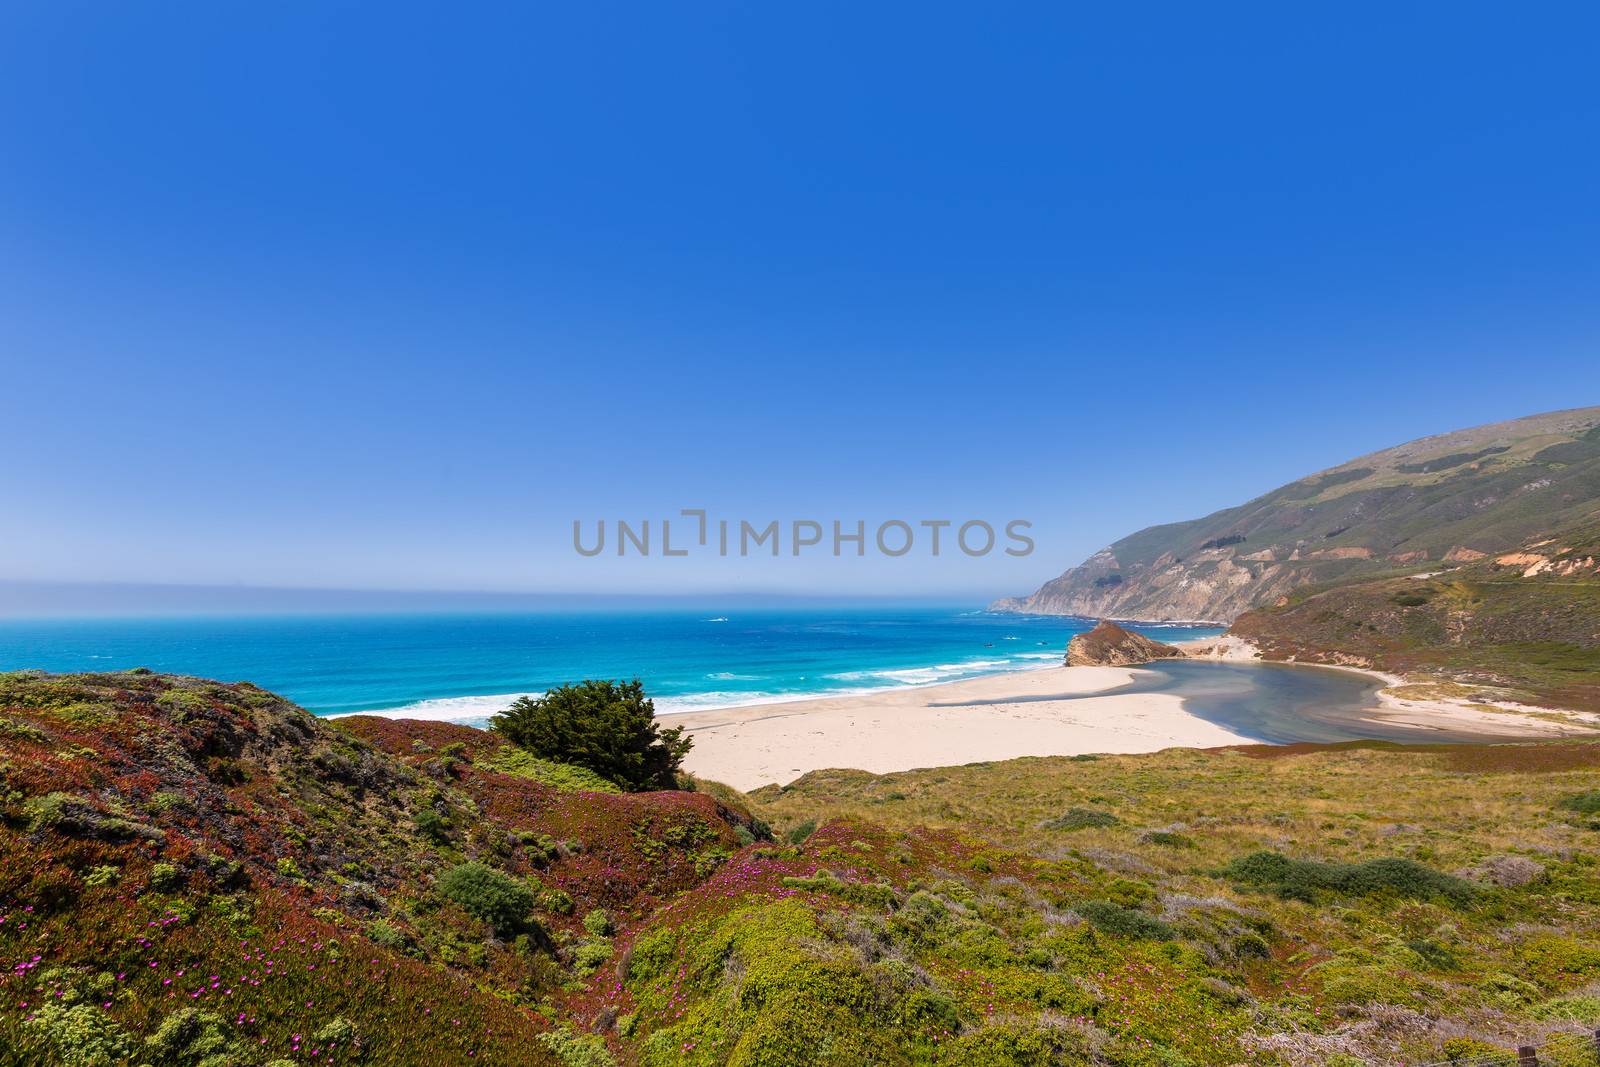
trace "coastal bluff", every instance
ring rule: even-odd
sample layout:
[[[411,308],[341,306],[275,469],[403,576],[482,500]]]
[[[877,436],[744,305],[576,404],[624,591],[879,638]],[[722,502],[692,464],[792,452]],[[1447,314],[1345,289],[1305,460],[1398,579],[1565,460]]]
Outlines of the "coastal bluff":
[[[1146,663],[1156,659],[1179,658],[1185,654],[1174,646],[1159,642],[1128,630],[1109,620],[1102,620],[1090,631],[1074,636],[1068,644],[1065,660],[1066,666],[1125,666]]]

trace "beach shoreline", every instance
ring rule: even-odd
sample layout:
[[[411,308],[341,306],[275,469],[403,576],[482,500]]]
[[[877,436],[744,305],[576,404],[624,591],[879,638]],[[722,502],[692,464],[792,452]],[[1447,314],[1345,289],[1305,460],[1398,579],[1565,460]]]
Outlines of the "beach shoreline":
[[[666,719],[695,740],[684,767],[694,774],[744,789],[789,782],[812,770],[847,768],[880,773],[1036,756],[1145,753],[1171,748],[1213,748],[1262,742],[1187,710],[1181,693],[1136,691],[1139,667],[1056,666],[993,674],[958,681],[843,696],[676,713]],[[1416,731],[1418,742],[1434,737],[1490,740],[1551,739],[1588,732],[1579,724],[1519,708],[1488,708],[1459,701],[1399,699],[1380,691],[1371,710],[1351,721]],[[1262,662],[1246,649],[1230,645],[1213,655],[1192,657],[1233,663]],[[1340,667],[1377,678],[1388,689],[1405,680],[1368,669]],[[1203,639],[1194,645],[1217,644],[1216,639]]]
[[[1547,739],[1594,734],[1600,727],[1600,714],[1535,706],[1488,695],[1480,688],[1456,686],[1461,692],[1450,692],[1451,685],[1436,677],[1413,678],[1354,664],[1308,662],[1293,660],[1265,660],[1256,646],[1241,637],[1226,635],[1175,642],[1188,659],[1240,663],[1271,663],[1283,666],[1341,671],[1372,678],[1382,685],[1375,695],[1379,706],[1368,721],[1426,731],[1477,734],[1487,739]]]

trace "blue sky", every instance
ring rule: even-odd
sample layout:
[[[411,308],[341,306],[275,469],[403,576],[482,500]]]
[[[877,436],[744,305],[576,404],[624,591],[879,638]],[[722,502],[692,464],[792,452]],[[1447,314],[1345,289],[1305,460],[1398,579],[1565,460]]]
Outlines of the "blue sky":
[[[1301,5],[686,5],[136,4],[7,3],[0,27],[0,578],[531,591],[765,590],[990,595],[1023,591],[1133,528],[1210,512],[1365,451],[1465,425],[1600,401],[1600,82],[1593,6]],[[686,506],[736,518],[1028,518],[1039,548],[1030,558],[579,559],[569,548],[572,519],[661,517]]]

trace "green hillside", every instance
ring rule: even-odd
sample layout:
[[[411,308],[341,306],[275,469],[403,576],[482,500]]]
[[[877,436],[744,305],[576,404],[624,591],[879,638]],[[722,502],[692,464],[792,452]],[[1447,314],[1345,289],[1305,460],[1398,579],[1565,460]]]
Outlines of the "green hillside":
[[[1267,658],[1363,664],[1402,674],[1417,674],[1487,687],[1497,698],[1600,712],[1600,521],[1592,523],[1485,559],[1408,576],[1349,581],[1301,590],[1280,604],[1248,612],[1235,621],[1230,631],[1259,646]]]
[[[67,676],[0,674],[0,1061],[8,1065],[272,1067],[294,1064],[1000,1065],[1053,1064],[1112,1067],[1412,1063],[1560,1041],[1600,1022],[1600,893],[1593,841],[1600,830],[1600,745],[1310,746],[1027,760],[881,775],[831,770],[745,798],[712,782],[656,793],[623,793],[582,769],[533,759],[481,730],[365,717],[326,723],[257,688],[142,673]]]
[[[1587,520],[1600,505],[1600,408],[1582,408],[1530,417],[1431,437],[1362,457],[1282,487],[1242,505],[1195,520],[1147,528],[1118,541],[1029,596],[996,602],[999,609],[1137,619],[1228,619],[1306,586],[1399,569],[1419,570],[1442,561],[1498,552]]]

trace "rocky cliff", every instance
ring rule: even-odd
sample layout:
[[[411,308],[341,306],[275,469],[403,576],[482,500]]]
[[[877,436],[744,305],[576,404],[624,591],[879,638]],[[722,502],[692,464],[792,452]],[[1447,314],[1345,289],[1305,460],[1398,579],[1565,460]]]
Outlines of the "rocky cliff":
[[[1147,528],[1114,543],[1027,596],[1001,599],[991,606],[995,610],[1153,621],[1202,620],[1228,622],[1250,608],[1272,603],[1303,587],[1364,576],[1424,570],[1444,562],[1466,562],[1514,549],[1536,536],[1580,523],[1600,500],[1600,406],[1545,414],[1429,437],[1355,459],[1269,492],[1247,503],[1199,519]]]
[[[1181,657],[1184,653],[1175,647],[1127,630],[1113,622],[1106,620],[1096,625],[1091,631],[1074,636],[1069,642],[1064,663],[1069,666],[1122,666],[1146,663],[1156,659]]]

